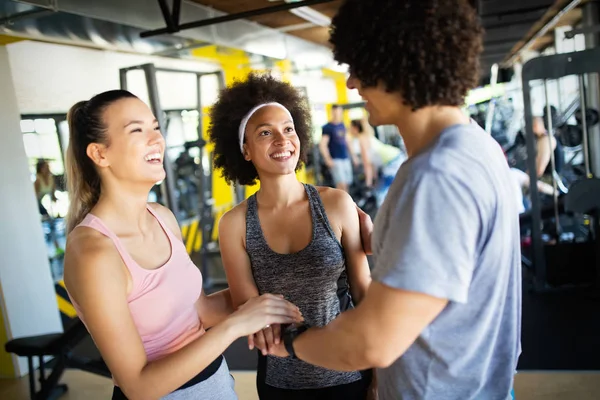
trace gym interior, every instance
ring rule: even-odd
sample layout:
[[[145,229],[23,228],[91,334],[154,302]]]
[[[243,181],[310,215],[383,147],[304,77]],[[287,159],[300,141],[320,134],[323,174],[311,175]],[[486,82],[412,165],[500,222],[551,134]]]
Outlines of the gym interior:
[[[310,105],[313,124],[313,144],[307,164],[296,173],[302,182],[333,187],[332,176],[320,152],[321,127],[331,120],[333,105],[341,105],[345,127],[366,115],[360,95],[346,87],[348,70],[334,62],[328,44],[328,26],[342,1],[211,0],[0,0],[0,163],[6,167],[2,176],[0,295],[0,400],[109,399],[113,386],[108,369],[70,301],[63,280],[66,213],[69,205],[65,177],[65,153],[69,139],[67,112],[74,103],[108,89],[125,88],[144,100],[158,117],[166,142],[165,168],[168,177],[153,188],[149,200],[169,207],[177,217],[187,252],[204,276],[204,291],[210,293],[228,287],[219,252],[218,223],[223,214],[257,191],[259,186],[231,186],[213,169],[211,144],[207,139],[208,112],[222,88],[254,71],[269,71],[302,91]],[[520,218],[523,277],[522,352],[515,381],[517,399],[596,399],[600,397],[600,183],[600,41],[600,2],[591,0],[481,0],[475,3],[486,31],[480,85],[470,92],[463,110],[500,144],[521,188],[523,206]],[[374,218],[406,151],[394,126],[375,126],[373,130],[379,162],[373,166],[373,185],[365,184],[365,171],[356,137],[349,133],[349,148],[358,161],[353,166],[354,179],[348,190],[356,203]],[[240,339],[225,352],[241,400],[258,399],[255,387],[256,353],[248,351],[246,342]],[[537,174],[536,128],[540,123],[555,139],[542,175]]]

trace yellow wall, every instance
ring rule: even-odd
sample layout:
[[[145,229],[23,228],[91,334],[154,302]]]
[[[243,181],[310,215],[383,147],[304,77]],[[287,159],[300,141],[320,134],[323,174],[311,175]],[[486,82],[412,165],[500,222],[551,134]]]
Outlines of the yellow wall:
[[[226,48],[214,45],[192,50],[192,56],[212,62],[217,62],[220,66],[224,74],[225,83],[228,87],[236,80],[245,78],[251,70],[250,63],[250,59],[244,51]],[[212,179],[214,205],[215,215],[215,225],[212,238],[216,239],[218,232],[218,223],[220,218],[224,212],[232,208],[235,204],[235,198],[233,188],[228,185],[218,170],[213,170]],[[203,135],[205,140],[208,140],[208,128],[210,121],[208,114],[209,109],[208,107],[203,110]],[[212,162],[212,144],[208,143],[206,149],[210,162]],[[198,236],[197,240],[201,240]]]
[[[337,104],[343,105],[348,103],[348,90],[346,85],[347,79],[346,75],[343,73],[335,71],[328,69],[323,69],[322,73],[324,77],[332,79],[335,83],[337,99]],[[344,111],[343,116],[343,121],[346,126],[349,126],[351,121],[347,111]],[[329,119],[331,119],[331,111],[333,104],[327,106],[327,114]]]
[[[4,35],[0,35],[0,45],[4,45],[24,40],[26,39],[23,39],[11,36]]]
[[[290,82],[291,80],[292,69],[292,65],[291,61],[286,59],[286,60],[275,61],[275,67],[281,72],[282,76],[282,80],[286,82]]]

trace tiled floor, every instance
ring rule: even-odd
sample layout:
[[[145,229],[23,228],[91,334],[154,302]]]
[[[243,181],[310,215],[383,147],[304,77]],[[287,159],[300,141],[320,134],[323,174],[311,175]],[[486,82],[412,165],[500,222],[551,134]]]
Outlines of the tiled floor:
[[[528,372],[519,374],[516,379],[515,385],[516,399],[521,400],[594,400],[600,398],[600,373],[547,372],[539,373]],[[110,380],[91,374],[75,370],[67,370],[62,381],[69,385],[69,391],[60,400],[103,400],[110,399],[112,388]],[[29,400],[27,377],[19,380],[0,379],[0,400]],[[233,372],[236,382],[236,390],[240,400],[258,400],[255,387],[255,372]]]

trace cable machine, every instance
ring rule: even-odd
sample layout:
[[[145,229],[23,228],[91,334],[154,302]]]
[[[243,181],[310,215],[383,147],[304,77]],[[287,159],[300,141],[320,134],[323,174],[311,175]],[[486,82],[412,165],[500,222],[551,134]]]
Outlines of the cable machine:
[[[530,180],[531,210],[531,266],[533,274],[533,290],[538,292],[562,286],[590,284],[600,288],[600,180],[592,176],[589,157],[588,122],[586,103],[586,74],[600,73],[600,46],[589,50],[541,57],[530,60],[523,66],[522,75],[524,102],[527,155],[527,167]],[[572,75],[578,76],[580,109],[582,125],[582,148],[585,167],[585,177],[573,183],[566,194],[561,199],[554,195],[551,209],[542,207],[537,187],[538,180],[536,164],[536,138],[533,131],[533,117],[531,107],[531,81],[543,81],[545,100],[545,113],[547,130],[551,136],[554,128],[550,102],[548,98],[548,81]],[[581,241],[566,239],[561,224],[562,215],[584,215],[589,223],[589,234],[587,240]],[[550,160],[552,185],[556,194],[558,188],[555,159],[551,140],[550,142]],[[542,230],[547,221],[552,221],[551,237],[544,238]]]
[[[157,72],[164,72],[176,74],[192,74],[196,76],[198,123],[197,130],[198,141],[192,145],[198,147],[200,160],[198,182],[200,200],[198,205],[199,229],[195,232],[201,231],[200,266],[204,279],[204,287],[208,288],[221,283],[218,279],[211,278],[209,268],[209,257],[215,253],[214,248],[211,244],[214,225],[214,202],[212,190],[212,162],[207,163],[207,169],[203,162],[206,156],[205,141],[203,137],[203,126],[202,121],[203,107],[201,97],[201,78],[205,76],[216,76],[218,81],[218,90],[222,90],[225,86],[223,71],[203,72],[156,67],[153,63],[149,63],[120,69],[120,87],[126,91],[128,87],[128,72],[139,70],[144,72],[147,87],[150,106],[161,127],[167,127],[166,115],[161,105],[158,89]],[[164,160],[164,166],[167,176],[160,186],[165,205],[177,216],[179,215],[179,208],[175,186],[175,176],[172,162],[166,154]],[[193,244],[197,240],[197,236],[191,239]],[[162,132],[166,137],[167,131],[163,128]]]

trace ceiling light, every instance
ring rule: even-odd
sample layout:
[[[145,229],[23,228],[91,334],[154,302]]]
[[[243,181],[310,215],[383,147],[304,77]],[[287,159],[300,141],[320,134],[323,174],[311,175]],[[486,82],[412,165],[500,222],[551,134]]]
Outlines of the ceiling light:
[[[300,7],[293,9],[289,10],[289,12],[315,25],[326,27],[331,26],[331,20],[328,16],[309,7],[305,6],[306,7]],[[283,0],[287,3],[295,3],[303,0]],[[270,2],[278,2],[282,0],[267,0]]]
[[[293,14],[297,16],[306,20],[307,21],[319,26],[327,27],[331,24],[331,20],[328,16],[313,9],[309,7],[299,7],[299,8],[288,10]]]

